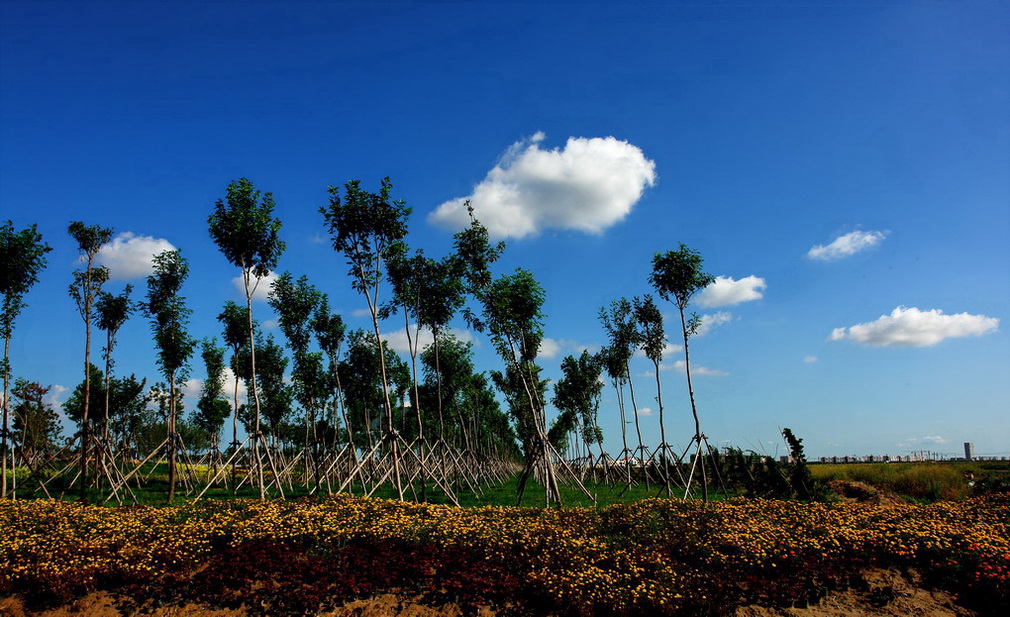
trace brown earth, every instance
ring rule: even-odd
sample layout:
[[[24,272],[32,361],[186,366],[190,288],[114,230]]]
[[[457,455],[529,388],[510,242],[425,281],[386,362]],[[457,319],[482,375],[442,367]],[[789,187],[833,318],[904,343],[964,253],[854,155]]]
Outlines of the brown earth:
[[[829,480],[826,484],[839,498],[844,503],[850,503],[854,502],[887,505],[909,503],[896,494],[879,489],[869,484],[857,481],[841,480]]]
[[[925,589],[915,573],[906,574],[893,570],[866,571],[859,589],[849,589],[830,593],[815,604],[803,607],[778,607],[746,606],[737,608],[733,617],[835,617],[858,616],[887,617],[973,617],[975,613],[957,605],[951,594]],[[65,606],[37,612],[27,611],[19,599],[11,597],[0,599],[0,617],[250,617],[247,608],[232,609],[216,608],[196,604],[151,606],[133,599],[102,592],[96,592]],[[386,594],[374,598],[351,601],[334,610],[321,612],[316,617],[463,617],[463,609],[455,604],[433,607],[422,604],[417,600]],[[497,613],[492,607],[484,606],[478,609],[477,617],[493,617]]]

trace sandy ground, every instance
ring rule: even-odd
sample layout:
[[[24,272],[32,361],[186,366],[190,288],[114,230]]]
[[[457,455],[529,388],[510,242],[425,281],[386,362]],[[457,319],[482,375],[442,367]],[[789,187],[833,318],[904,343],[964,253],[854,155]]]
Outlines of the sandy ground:
[[[839,617],[860,615],[882,617],[972,617],[974,613],[957,605],[949,594],[923,589],[914,575],[908,576],[892,570],[876,570],[865,573],[866,587],[860,590],[852,589],[834,592],[821,599],[817,604],[805,607],[777,608],[757,606],[739,607],[733,617]],[[118,597],[105,592],[96,592],[65,606],[38,612],[28,612],[18,598],[0,598],[0,616],[11,617],[250,617],[248,609],[220,609],[195,604],[151,606],[131,598]],[[317,617],[462,617],[464,613],[460,606],[452,604],[438,607],[427,606],[393,595],[382,595],[374,598],[352,601],[332,611],[320,612]],[[477,617],[493,617],[497,612],[491,607],[479,607]]]

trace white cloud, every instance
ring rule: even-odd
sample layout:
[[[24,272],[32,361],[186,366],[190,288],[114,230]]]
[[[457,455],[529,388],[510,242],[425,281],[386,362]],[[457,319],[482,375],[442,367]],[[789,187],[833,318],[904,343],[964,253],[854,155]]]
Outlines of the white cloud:
[[[726,311],[722,311],[715,313],[701,315],[701,322],[695,334],[697,336],[703,336],[710,332],[714,328],[733,321],[733,317],[731,313]]]
[[[908,308],[899,305],[888,315],[882,316],[875,321],[834,329],[828,339],[832,341],[848,339],[871,346],[889,346],[918,347],[934,345],[947,338],[978,336],[996,331],[999,324],[999,319],[965,313],[946,315],[941,310],[935,309],[924,311],[914,307]]]
[[[486,226],[492,236],[521,238],[549,228],[569,229],[598,234],[627,216],[646,188],[656,183],[655,163],[645,157],[640,148],[616,138],[569,138],[563,149],[542,150],[539,145],[545,135],[539,131],[532,138],[512,144],[498,163],[474,189],[471,195],[444,202],[427,218],[430,222],[449,229],[459,229],[470,223],[464,203],[469,200],[477,218]]]
[[[371,312],[367,309],[356,309],[351,312],[352,317],[358,318],[371,317]]]
[[[653,410],[648,407],[642,407],[637,409],[637,416],[644,417],[649,417],[654,415]]]
[[[43,404],[52,406],[62,420],[66,420],[66,416],[63,414],[62,407],[63,401],[62,399],[64,394],[68,392],[68,388],[58,384],[53,384],[50,388],[49,392],[43,397]]]
[[[561,350],[561,346],[559,342],[549,337],[544,337],[541,341],[537,356],[538,359],[552,359],[557,357]]]
[[[763,297],[763,292],[767,286],[764,278],[752,275],[736,280],[731,277],[717,276],[714,282],[702,290],[699,294],[697,300],[698,305],[704,307],[715,307],[732,305],[747,301],[756,300]]]
[[[681,352],[683,350],[683,346],[671,343],[665,343],[662,353],[662,357],[665,358],[673,354]],[[647,358],[645,351],[639,347],[635,352],[633,358]]]
[[[259,278],[252,276],[250,279],[250,288],[254,288],[252,300],[266,302],[273,284],[277,277],[276,272],[269,272],[266,276]],[[246,293],[244,280],[241,274],[232,279],[232,284],[241,296],[244,298]]]
[[[553,339],[548,337],[544,337],[541,342],[537,357],[539,359],[553,359],[562,354],[580,355],[584,350],[594,354],[599,349],[597,346],[584,344],[572,339]]]
[[[152,273],[153,265],[153,256],[162,252],[175,250],[174,246],[166,240],[149,236],[136,235],[130,232],[121,232],[111,242],[102,246],[96,257],[96,263],[108,267],[110,271],[110,278],[114,280],[131,280],[146,277]]]
[[[693,365],[691,368],[692,375],[699,375],[721,377],[730,375],[729,373],[721,370],[697,365]],[[672,363],[660,363],[659,368],[660,372],[670,371],[685,372],[685,368],[686,364],[684,360],[678,360]],[[646,378],[655,378],[655,372],[651,371],[647,371],[636,376]]]
[[[390,332],[384,333],[380,333],[381,338],[386,341],[390,348],[398,353],[409,354],[410,349],[407,334],[405,329],[401,328]],[[432,332],[426,328],[422,328],[418,334],[416,328],[416,324],[411,324],[411,336],[419,354],[427,346],[433,344],[434,340]],[[473,342],[473,335],[471,331],[455,328],[450,328],[449,332],[458,339],[464,342]]]
[[[905,442],[897,443],[897,447],[908,448],[926,446],[947,444],[950,440],[938,435],[933,436],[927,436],[920,438],[908,438]]]
[[[807,356],[803,359],[805,363],[814,363],[818,361],[818,358],[815,356]]]
[[[810,259],[825,261],[831,261],[850,256],[858,252],[874,247],[883,241],[890,231],[854,231],[838,237],[828,245],[816,245],[809,250],[806,256]]]
[[[201,394],[201,390],[203,386],[203,380],[194,378],[186,381],[179,386],[184,398],[193,401],[198,400]]]
[[[237,378],[231,367],[226,366],[224,370],[223,381],[223,386],[222,395],[231,402],[234,401],[236,381],[238,386],[238,392],[239,404],[245,404],[248,391],[245,382]]]

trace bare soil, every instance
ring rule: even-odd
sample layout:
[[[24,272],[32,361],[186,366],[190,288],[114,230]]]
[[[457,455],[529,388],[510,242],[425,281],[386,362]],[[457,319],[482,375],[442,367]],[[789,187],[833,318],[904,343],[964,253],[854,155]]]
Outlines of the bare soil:
[[[916,574],[880,569],[864,573],[861,587],[832,592],[815,604],[801,607],[768,607],[751,605],[737,608],[733,617],[836,617],[859,616],[888,617],[973,617],[975,613],[958,605],[951,594],[925,589]],[[17,597],[0,598],[0,617],[249,617],[253,613],[245,607],[237,609],[217,608],[196,604],[176,604],[153,606],[143,600],[113,595],[106,592],[96,592],[67,605],[37,612],[28,611]],[[460,605],[427,606],[414,599],[387,594],[371,598],[351,601],[333,610],[321,612],[316,617],[462,617],[465,613]],[[477,609],[477,617],[494,617],[497,613],[494,607],[482,606]]]

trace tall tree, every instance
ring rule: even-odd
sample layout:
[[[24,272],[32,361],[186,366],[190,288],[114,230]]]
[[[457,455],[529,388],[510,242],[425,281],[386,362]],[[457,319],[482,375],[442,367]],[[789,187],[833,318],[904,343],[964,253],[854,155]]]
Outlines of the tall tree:
[[[112,377],[112,369],[114,365],[113,354],[118,332],[129,317],[133,309],[133,305],[130,300],[132,285],[127,284],[124,289],[123,293],[118,296],[104,291],[99,293],[96,303],[96,313],[94,325],[106,333],[106,345],[104,349],[105,369],[105,396],[103,402],[103,415],[100,424],[104,439],[108,440],[108,421],[110,414],[110,390],[109,383]]]
[[[220,445],[220,434],[225,420],[229,415],[231,407],[227,399],[223,398],[223,394],[225,362],[225,348],[217,346],[216,338],[204,338],[201,342],[201,354],[206,370],[206,375],[197,404],[197,414],[194,420],[196,426],[207,433],[210,438],[216,461]]]
[[[599,444],[601,460],[603,455],[602,432],[598,424],[598,410],[603,383],[600,379],[602,371],[602,363],[600,359],[584,350],[578,358],[569,355],[564,358],[561,365],[563,377],[554,384],[554,396],[551,402],[563,413],[571,413],[581,421],[583,439],[592,455],[591,445],[595,443]]]
[[[194,351],[197,342],[189,336],[187,329],[189,316],[192,311],[185,306],[185,298],[179,294],[189,271],[187,262],[178,250],[161,252],[154,256],[152,274],[147,279],[147,301],[144,308],[151,321],[152,331],[158,351],[158,363],[163,375],[169,383],[169,394],[167,410],[167,432],[169,460],[169,490],[167,498],[170,503],[174,499],[178,442],[176,422],[178,417],[177,402],[177,380],[185,375],[187,364]]]
[[[278,316],[279,325],[292,352],[294,391],[305,413],[305,447],[316,441],[311,438],[316,427],[316,418],[325,400],[325,376],[320,355],[311,353],[309,349],[313,336],[312,318],[323,300],[323,294],[308,282],[308,278],[304,275],[295,280],[291,272],[286,272],[277,277],[270,292],[268,302]]]
[[[635,320],[638,327],[638,340],[648,359],[653,362],[656,382],[656,396],[661,434],[661,441],[653,456],[659,458],[661,476],[668,498],[671,494],[671,485],[669,471],[670,461],[677,458],[666,439],[664,407],[662,395],[660,372],[666,338],[662,314],[649,294],[641,298],[635,297],[633,301]]]
[[[256,374],[255,364],[256,360],[253,326],[252,297],[259,283],[275,268],[286,246],[279,236],[281,221],[273,216],[275,204],[272,193],[260,193],[248,179],[242,178],[228,185],[226,199],[216,201],[215,209],[208,219],[210,235],[229,262],[240,269],[245,291],[248,314],[247,332],[250,343],[250,356],[252,375]],[[263,472],[259,451],[261,445],[259,389],[254,376],[251,383],[255,412],[254,456],[259,494],[261,500],[265,498]]]
[[[44,401],[51,388],[18,377],[11,392],[14,399],[13,412],[13,434],[21,445],[23,457],[29,461],[33,461],[54,448],[61,431],[58,415],[49,403]]]
[[[703,453],[702,444],[704,437],[701,431],[692,383],[690,365],[689,338],[696,333],[701,321],[700,317],[694,313],[687,317],[686,310],[693,296],[698,292],[714,282],[714,277],[702,270],[703,259],[698,253],[681,243],[678,250],[655,254],[653,261],[653,270],[649,277],[650,282],[663,299],[674,303],[678,309],[682,326],[685,367],[689,396],[696,429],[694,439],[698,448],[699,455]],[[703,499],[708,502],[708,486],[704,462],[701,463]]]
[[[311,323],[318,345],[327,358],[331,390],[333,394],[333,405],[339,414],[346,432],[347,442],[354,455],[354,441],[353,430],[346,413],[338,368],[339,363],[338,359],[346,332],[346,327],[341,316],[330,312],[328,300],[324,295],[313,316]],[[335,417],[330,424],[336,425]]]
[[[77,243],[80,256],[79,260],[85,263],[84,269],[73,271],[74,280],[68,289],[85,324],[85,342],[84,365],[85,392],[81,426],[80,471],[80,498],[85,499],[87,485],[87,459],[90,446],[90,436],[91,430],[89,418],[90,388],[90,361],[91,327],[95,300],[102,285],[109,280],[109,271],[105,266],[95,267],[94,261],[102,246],[111,240],[112,229],[86,225],[79,221],[72,221],[68,227],[68,232]]]
[[[52,250],[43,240],[35,225],[15,232],[13,222],[9,220],[0,227],[0,293],[2,305],[0,309],[0,332],[4,339],[4,354],[0,370],[3,375],[2,425],[0,425],[0,461],[0,473],[2,477],[0,489],[0,498],[7,498],[7,461],[10,405],[9,398],[9,385],[11,374],[9,350],[15,321],[25,306],[24,296],[37,281],[39,273],[45,268],[47,261],[45,255]]]
[[[227,301],[217,319],[222,325],[224,342],[230,349],[232,353],[230,364],[234,376],[233,391],[233,414],[232,418],[233,430],[233,436],[232,447],[238,447],[237,434],[239,403],[239,380],[249,373],[248,366],[243,370],[239,368],[241,351],[248,346],[249,334],[248,324],[250,320],[248,308],[240,306],[234,302]]]
[[[621,420],[623,450],[620,458],[625,460],[626,481],[629,487],[631,483],[631,464],[637,459],[648,458],[642,437],[641,427],[630,370],[630,362],[640,341],[631,302],[624,297],[612,302],[609,308],[601,307],[599,317],[609,339],[609,343],[601,352],[600,358],[604,369],[611,380],[616,392]],[[638,441],[638,448],[632,453],[627,444],[626,425],[627,425],[623,389],[624,383],[628,383],[632,401],[632,409]],[[648,487],[649,477],[646,473],[645,478]]]
[[[379,358],[379,368],[383,390],[386,439],[394,439],[393,408],[390,398],[385,352],[379,329],[379,291],[385,266],[393,255],[402,249],[402,241],[407,233],[407,219],[411,211],[403,200],[393,200],[390,196],[392,184],[388,177],[383,179],[378,193],[361,190],[359,181],[353,180],[345,184],[343,198],[338,187],[329,187],[330,200],[328,206],[319,208],[331,236],[332,248],[345,257],[353,289],[364,296],[372,321]],[[404,497],[399,459],[394,445],[393,450],[394,479],[399,497]]]

